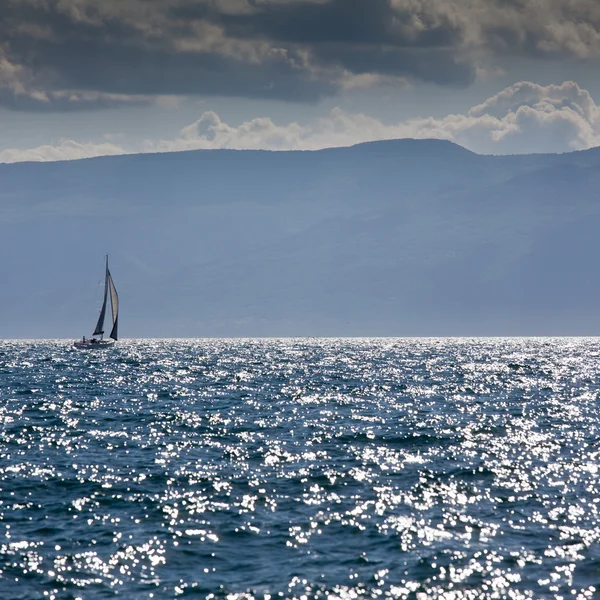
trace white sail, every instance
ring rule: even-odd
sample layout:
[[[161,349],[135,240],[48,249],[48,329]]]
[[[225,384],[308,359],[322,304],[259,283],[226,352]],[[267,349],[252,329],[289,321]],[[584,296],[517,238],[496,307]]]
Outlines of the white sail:
[[[107,267],[107,274],[108,288],[110,292],[110,296],[112,317],[113,325],[109,337],[116,341],[118,338],[118,295],[111,275]]]

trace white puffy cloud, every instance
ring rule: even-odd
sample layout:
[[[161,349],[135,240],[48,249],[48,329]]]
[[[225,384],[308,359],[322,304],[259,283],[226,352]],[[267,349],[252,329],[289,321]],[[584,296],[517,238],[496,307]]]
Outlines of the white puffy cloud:
[[[453,114],[441,119],[423,118],[410,120],[390,125],[363,114],[352,114],[336,108],[327,116],[307,125],[294,124],[278,125],[268,118],[256,118],[235,127],[223,122],[215,112],[206,112],[194,123],[183,129],[175,139],[156,142],[145,142],[144,151],[165,151],[220,148],[286,150],[312,150],[326,147],[345,146],[362,142],[405,137],[447,139],[477,152],[502,154],[509,153],[560,152],[589,148],[600,144],[600,110],[588,92],[573,82],[566,82],[561,85],[542,86],[528,82],[520,82],[504,90],[463,114]]]
[[[321,148],[352,145],[358,143],[385,139],[406,138],[433,138],[450,140],[476,152],[499,154],[559,152],[584,149],[600,144],[600,110],[589,93],[572,81],[558,85],[542,86],[528,82],[520,82],[503,90],[464,114],[452,114],[440,119],[428,118],[413,119],[389,125],[369,115],[349,113],[337,108],[324,117],[307,124],[291,123],[278,125],[269,118],[256,118],[235,126],[225,123],[215,112],[207,111],[195,122],[184,128],[172,139],[146,141],[141,148],[125,148],[108,142],[82,144],[67,140],[56,146],[45,146],[26,151],[6,150],[0,154],[0,162],[11,162],[22,160],[53,160],[89,157],[101,154],[121,154],[127,152],[165,152],[198,149],[316,150]]]
[[[541,86],[530,82],[519,82],[505,89],[469,111],[467,115],[470,130],[474,132],[481,130],[486,118],[496,120],[489,123],[493,125],[489,139],[482,139],[473,149],[478,151],[500,153],[559,152],[589,148],[600,144],[600,110],[589,93],[574,82],[568,81],[560,85]]]

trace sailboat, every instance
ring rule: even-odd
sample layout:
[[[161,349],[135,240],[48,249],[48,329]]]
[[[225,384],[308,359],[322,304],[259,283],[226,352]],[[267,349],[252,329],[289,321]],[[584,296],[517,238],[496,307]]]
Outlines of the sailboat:
[[[80,340],[74,342],[74,346],[79,349],[101,349],[113,346],[117,340],[118,320],[118,295],[111,275],[108,266],[108,254],[106,258],[105,279],[103,303],[97,323],[91,338],[84,337]],[[106,314],[107,302],[109,294],[110,298],[112,321],[112,327],[109,335],[109,339],[104,340],[104,323]]]

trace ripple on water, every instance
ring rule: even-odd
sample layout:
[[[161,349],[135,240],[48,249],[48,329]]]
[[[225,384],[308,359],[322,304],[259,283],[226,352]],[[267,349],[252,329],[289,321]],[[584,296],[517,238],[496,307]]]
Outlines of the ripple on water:
[[[75,352],[64,342],[0,342],[0,598],[188,597],[227,598],[404,598],[409,599],[554,598],[592,599],[600,593],[599,459],[600,422],[598,408],[600,341],[593,339],[395,339],[351,340],[175,340],[124,342],[107,353]]]

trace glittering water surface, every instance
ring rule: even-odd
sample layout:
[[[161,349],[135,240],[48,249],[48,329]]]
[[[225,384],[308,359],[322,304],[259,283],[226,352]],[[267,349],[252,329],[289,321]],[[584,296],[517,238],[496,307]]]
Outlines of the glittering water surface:
[[[592,598],[600,595],[599,428],[600,341],[595,339],[513,339],[387,340],[176,340],[122,342],[113,350],[98,352],[75,351],[65,342],[0,342],[0,598],[175,598],[408,598],[412,599],[553,598]]]

